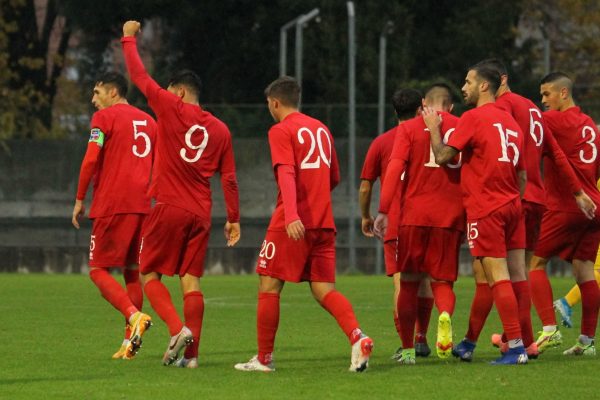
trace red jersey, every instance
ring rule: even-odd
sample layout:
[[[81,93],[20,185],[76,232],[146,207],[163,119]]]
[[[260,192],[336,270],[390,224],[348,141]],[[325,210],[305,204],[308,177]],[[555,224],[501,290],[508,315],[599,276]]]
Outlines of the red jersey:
[[[365,158],[360,178],[363,180],[376,181],[379,177],[382,188],[385,177],[397,131],[397,126],[378,136],[372,141]],[[384,241],[393,240],[397,238],[398,227],[400,215],[400,193],[403,188],[399,187],[395,194],[388,211],[388,226],[385,234]]]
[[[541,173],[542,154],[546,154],[554,160],[558,169],[562,172],[565,183],[569,185],[571,193],[578,191],[581,187],[566,157],[556,142],[551,132],[547,128],[541,112],[537,106],[527,98],[511,92],[507,92],[496,99],[496,105],[513,116],[524,134],[526,160],[527,184],[523,200],[539,204],[545,205],[545,190]]]
[[[564,152],[575,172],[583,189],[598,206],[600,203],[600,195],[596,185],[600,163],[598,152],[600,145],[600,136],[593,120],[581,111],[579,107],[572,107],[562,112],[552,110],[543,113],[543,117],[559,145]],[[544,167],[545,183],[547,190],[547,206],[549,210],[580,213],[580,211],[571,192],[565,189],[565,184],[560,175],[555,162],[548,157],[544,157]]]
[[[484,217],[500,207],[520,196],[517,171],[525,169],[523,138],[522,131],[512,116],[499,108],[493,103],[487,103],[464,113],[459,120],[455,131],[450,137],[447,144],[462,152],[461,185],[464,194],[463,201],[469,219],[476,219]]]
[[[331,199],[331,191],[339,181],[339,167],[333,139],[327,127],[319,121],[299,112],[294,112],[285,117],[282,121],[274,125],[269,131],[268,136],[273,167],[276,175],[278,165],[289,165],[294,167],[295,173],[297,213],[306,229],[335,229]],[[285,217],[281,191],[279,191],[276,206],[269,225],[268,230],[285,230]]]
[[[390,169],[395,168],[406,169],[406,188],[401,199],[402,205],[401,226],[421,226],[453,229],[463,231],[465,227],[465,215],[462,203],[462,193],[460,185],[460,172],[461,162],[460,158],[443,166],[437,165],[431,147],[430,134],[421,116],[407,121],[399,126],[391,157]],[[442,119],[441,132],[443,141],[447,142],[454,132],[459,118],[444,112],[439,114]]]
[[[125,37],[121,39],[126,62],[131,79],[146,97],[150,106],[157,116],[158,128],[158,136],[156,160],[151,187],[151,193],[159,203],[164,203],[181,208],[206,219],[210,218],[212,202],[211,198],[210,179],[216,172],[220,172],[227,209],[227,218],[229,222],[239,222],[239,200],[231,135],[227,126],[221,121],[199,106],[183,102],[181,98],[161,88],[147,73],[137,53],[136,39],[132,37]]]
[[[156,136],[156,123],[150,115],[128,104],[116,104],[94,113],[90,124],[91,130],[89,142],[95,143],[101,148],[97,161],[93,179],[93,198],[89,214],[90,218],[104,217],[116,214],[135,213],[148,214],[150,209],[150,198],[147,193],[153,162],[153,147]],[[84,199],[88,181],[82,183],[78,189],[78,198]]]

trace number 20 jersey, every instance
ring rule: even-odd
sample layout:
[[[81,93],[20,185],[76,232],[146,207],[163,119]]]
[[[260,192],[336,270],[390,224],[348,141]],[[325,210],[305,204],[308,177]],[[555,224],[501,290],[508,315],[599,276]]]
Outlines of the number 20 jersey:
[[[156,131],[156,123],[150,115],[128,104],[117,104],[95,112],[90,124],[92,130],[90,141],[95,141],[102,149],[98,161],[98,166],[94,178],[94,190],[92,204],[90,210],[90,218],[94,218],[126,213],[140,213],[147,214],[150,209],[150,199],[147,193],[153,159],[153,147],[155,143]]]
[[[335,229],[331,200],[331,191],[339,181],[339,167],[333,139],[327,127],[318,120],[298,112],[294,112],[272,127],[268,134],[273,170],[277,174],[277,165],[289,165],[294,167],[295,171],[297,213],[306,229]],[[285,230],[285,216],[281,193],[279,192],[275,209],[268,230]]]

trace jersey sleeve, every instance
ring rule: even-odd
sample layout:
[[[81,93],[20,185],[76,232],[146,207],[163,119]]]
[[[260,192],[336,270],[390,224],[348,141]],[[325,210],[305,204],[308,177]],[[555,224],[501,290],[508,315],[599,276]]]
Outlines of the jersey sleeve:
[[[410,150],[411,142],[407,131],[401,124],[394,139],[394,144],[389,163],[386,171],[386,175],[383,181],[381,192],[379,208],[379,212],[386,214],[388,213],[395,195],[395,194],[399,192],[398,190],[406,164]]]
[[[558,144],[551,129],[544,125],[544,139],[543,143],[544,149],[544,154],[554,160],[557,170],[562,176],[568,186],[571,193],[575,193],[582,189],[582,186],[566,156]]]
[[[461,151],[468,146],[472,139],[473,132],[475,131],[477,122],[471,115],[467,112],[460,118],[456,126],[454,133],[449,137],[447,145]]]
[[[339,162],[336,151],[334,146],[332,146],[332,150],[330,170],[330,189],[332,190],[340,183],[341,179],[340,173]]]
[[[521,129],[517,125],[518,133],[518,143],[517,147],[520,155],[517,161],[517,163],[516,167],[517,171],[526,171],[527,167],[527,163],[526,161],[527,155],[525,149],[525,138],[523,133]]]
[[[295,166],[296,164],[294,156],[294,152],[290,137],[285,130],[282,129],[275,126],[269,130],[268,137],[271,153],[272,165],[275,170],[278,165],[290,165]]]
[[[227,129],[227,136],[224,147],[223,153],[220,164],[221,183],[226,206],[227,218],[228,222],[239,222],[240,218],[239,203],[239,195],[234,156],[232,142],[230,134]]]
[[[378,147],[379,141],[377,139],[373,140],[367,152],[361,173],[360,179],[364,180],[375,181],[381,174],[381,150],[379,145]]]
[[[109,132],[110,128],[110,124],[106,114],[101,112],[95,112],[90,123],[90,135],[88,143],[95,143],[102,148]]]

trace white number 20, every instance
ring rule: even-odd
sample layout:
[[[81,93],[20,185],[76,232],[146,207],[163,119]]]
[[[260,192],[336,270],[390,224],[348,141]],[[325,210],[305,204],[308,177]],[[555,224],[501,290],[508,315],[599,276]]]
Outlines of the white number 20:
[[[304,145],[305,141],[302,134],[307,133],[310,139],[310,148],[308,153],[301,163],[300,169],[315,169],[320,168],[321,159],[329,168],[331,165],[332,143],[327,132],[321,127],[318,128],[316,137],[310,129],[304,127],[299,129],[297,135],[299,143]],[[329,156],[328,158],[323,148],[323,142],[322,138],[323,134],[326,138],[328,143]],[[318,145],[319,153],[313,161],[309,161],[314,154],[316,145],[317,147]]]
[[[133,122],[132,120],[134,132],[134,139],[138,139],[140,137],[144,138],[145,144],[144,151],[140,153],[138,149],[137,143],[132,146],[132,151],[135,156],[142,158],[146,157],[150,153],[151,149],[151,142],[149,137],[146,133],[142,131],[138,131],[138,127],[147,127],[147,121],[145,120],[138,121],[134,120]]]
[[[207,145],[209,137],[208,133],[205,127],[198,125],[192,125],[188,130],[185,135],[185,142],[188,149],[181,147],[180,151],[180,155],[183,160],[189,163],[193,163],[198,161]],[[200,131],[203,136],[201,143],[198,145],[194,145],[192,142],[192,136],[196,131]],[[197,150],[196,154],[190,158],[186,155],[188,150]]]

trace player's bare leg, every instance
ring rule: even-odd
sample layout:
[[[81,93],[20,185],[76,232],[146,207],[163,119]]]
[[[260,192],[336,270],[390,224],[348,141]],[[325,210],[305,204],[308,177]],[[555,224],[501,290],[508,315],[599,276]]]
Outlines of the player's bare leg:
[[[235,364],[234,368],[241,371],[275,372],[275,366],[273,360],[273,356],[274,344],[279,322],[280,310],[280,294],[283,289],[285,282],[279,279],[264,275],[259,275],[259,289],[257,311],[257,332],[258,354],[251,358],[248,362]]]
[[[589,261],[573,259],[573,269],[574,275],[581,292],[582,300],[582,308],[581,331],[580,335],[575,345],[563,353],[566,355],[596,355],[595,349],[594,340],[598,318],[598,312],[600,305],[600,290],[595,279],[593,262]]]
[[[335,289],[334,283],[328,282],[310,282],[310,286],[313,296],[320,304],[325,309],[335,318],[338,324],[349,340],[352,347],[351,364],[349,370],[353,372],[362,372],[367,369],[369,360],[373,347],[373,343],[372,339],[365,335],[360,328],[351,304],[342,294]]]
[[[552,288],[546,273],[546,266],[548,260],[534,255],[531,260],[529,276],[532,295],[532,300],[538,315],[542,322],[543,327],[536,342],[540,354],[550,347],[556,347],[562,344],[562,336],[557,326],[553,305],[553,297]]]
[[[507,259],[503,258],[489,257],[482,257],[482,262],[483,268],[489,284],[492,286],[492,292],[497,310],[500,317],[509,346],[508,351],[493,363],[498,364],[526,364],[528,359],[521,337],[521,331],[518,316],[518,305],[510,280],[510,276],[507,263]]]

